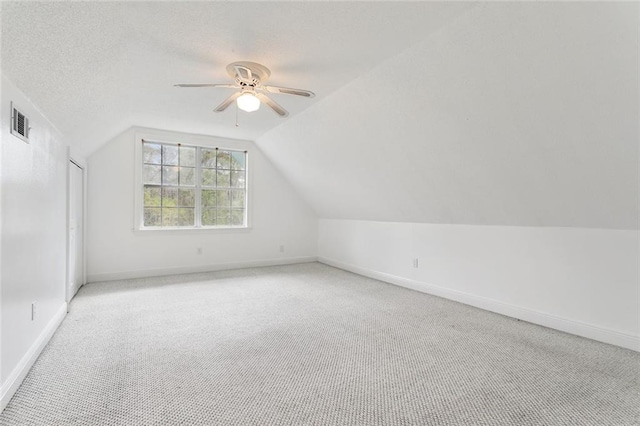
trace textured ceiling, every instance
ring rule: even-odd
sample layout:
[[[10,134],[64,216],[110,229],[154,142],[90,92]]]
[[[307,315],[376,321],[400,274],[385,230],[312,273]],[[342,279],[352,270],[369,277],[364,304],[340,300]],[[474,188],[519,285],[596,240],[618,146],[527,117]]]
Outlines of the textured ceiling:
[[[623,2],[284,2],[2,2],[2,72],[29,96],[66,137],[77,155],[86,155],[123,130],[134,125],[257,140],[258,145],[321,217],[410,222],[638,229],[638,57],[639,3]],[[318,95],[312,99],[273,95],[292,115],[284,121],[267,109],[240,115],[240,128],[235,128],[235,108],[217,115],[211,110],[230,93],[226,90],[173,88],[174,83],[229,81],[224,66],[239,59],[260,62],[272,69],[272,84],[312,90]]]
[[[282,95],[272,96],[292,113],[287,120],[392,56],[423,39],[474,6],[460,3],[401,2],[19,2],[2,2],[2,70],[43,112],[62,131],[77,155],[86,156],[125,128],[136,125],[254,140],[284,121],[264,107],[255,113],[240,113],[240,127],[235,128],[235,107],[218,114],[211,112],[233,89],[179,89],[172,86],[176,83],[230,82],[224,66],[233,61],[248,60],[263,63],[272,70],[271,84],[313,90],[318,96],[312,100]],[[411,71],[398,69],[397,83]]]

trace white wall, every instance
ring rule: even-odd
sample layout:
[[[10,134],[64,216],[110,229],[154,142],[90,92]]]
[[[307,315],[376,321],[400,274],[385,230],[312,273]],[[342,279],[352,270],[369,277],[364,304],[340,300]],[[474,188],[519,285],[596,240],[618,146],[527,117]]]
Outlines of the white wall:
[[[2,129],[1,180],[2,213],[0,301],[1,305],[0,410],[4,407],[28,370],[66,313],[65,294],[66,264],[66,205],[67,149],[60,134],[42,115],[26,96],[3,76],[1,102]],[[9,121],[11,100],[30,118],[31,138],[29,145],[10,134]],[[31,303],[38,302],[35,320],[31,321]]]
[[[630,348],[640,350],[639,323],[638,231],[623,230],[424,224],[320,219],[319,225],[318,259],[332,265],[390,282],[579,335]],[[413,268],[412,260],[418,258],[418,268]]]
[[[298,196],[287,181],[277,172],[255,144],[249,141],[229,140],[150,129],[132,128],[110,141],[88,159],[88,282],[94,281],[175,273],[193,272],[256,265],[263,265],[315,260],[317,240],[317,219],[314,213]],[[238,230],[134,231],[134,173],[135,169],[134,142],[136,132],[142,132],[149,138],[180,141],[188,138],[191,143],[221,141],[218,146],[247,149],[249,153],[249,199],[250,229]],[[197,255],[197,247],[203,248],[203,255]],[[285,253],[280,253],[280,245],[284,245]]]
[[[257,140],[266,154],[313,207],[320,218],[429,223],[460,223],[482,225],[541,226],[638,229],[638,92],[638,61],[639,2],[486,2],[368,72]]]

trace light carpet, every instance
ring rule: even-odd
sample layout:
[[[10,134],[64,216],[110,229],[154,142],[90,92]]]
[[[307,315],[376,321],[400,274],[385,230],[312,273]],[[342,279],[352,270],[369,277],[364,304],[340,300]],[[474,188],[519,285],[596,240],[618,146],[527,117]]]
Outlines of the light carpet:
[[[637,425],[640,416],[639,353],[581,338],[367,278],[316,263],[90,284],[80,289],[68,315],[1,416],[0,425],[595,425]]]

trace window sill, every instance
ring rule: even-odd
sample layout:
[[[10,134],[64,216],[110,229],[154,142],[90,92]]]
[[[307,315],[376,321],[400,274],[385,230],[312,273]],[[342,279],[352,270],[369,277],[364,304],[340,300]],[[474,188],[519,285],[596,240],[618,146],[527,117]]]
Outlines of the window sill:
[[[243,227],[237,226],[239,227],[212,227],[190,228],[179,227],[171,228],[170,227],[164,228],[133,228],[133,233],[141,235],[148,235],[169,234],[173,235],[178,234],[207,233],[242,233],[249,232],[253,229],[249,226]]]

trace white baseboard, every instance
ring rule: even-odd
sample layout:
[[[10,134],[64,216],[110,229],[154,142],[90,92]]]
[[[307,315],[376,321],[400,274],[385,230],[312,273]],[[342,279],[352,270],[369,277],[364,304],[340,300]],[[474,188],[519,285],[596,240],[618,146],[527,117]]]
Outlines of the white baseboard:
[[[17,390],[46,345],[64,319],[67,313],[67,303],[63,303],[38,337],[8,377],[0,389],[0,413],[5,408]]]
[[[316,259],[322,263],[361,275],[403,287],[445,298],[504,315],[565,332],[640,352],[640,336],[625,333],[585,323],[564,318],[479,296],[422,282],[386,273],[365,268],[320,256]]]
[[[105,273],[90,274],[86,277],[88,283],[129,279],[194,273],[198,273],[254,267],[274,266],[301,263],[317,262],[317,256],[302,256],[300,257],[281,258],[258,260],[254,260],[204,265],[200,265],[140,270]]]

